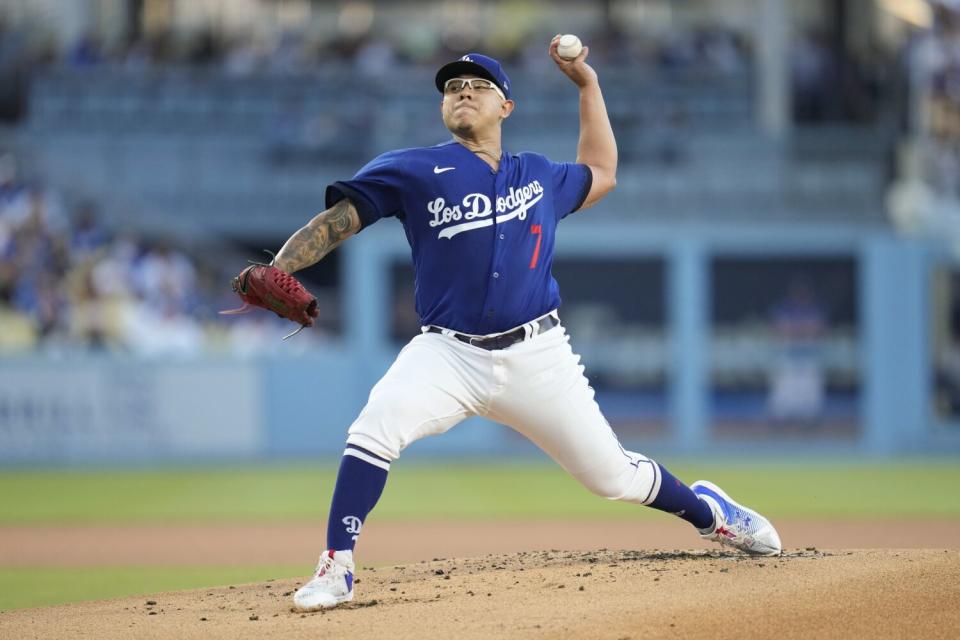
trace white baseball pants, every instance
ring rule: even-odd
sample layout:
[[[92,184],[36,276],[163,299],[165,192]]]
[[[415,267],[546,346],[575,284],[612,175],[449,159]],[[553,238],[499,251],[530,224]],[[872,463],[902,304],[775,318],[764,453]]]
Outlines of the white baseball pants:
[[[348,441],[390,461],[397,459],[403,449],[424,436],[444,433],[469,416],[482,416],[509,426],[532,441],[589,490],[608,499],[648,504],[657,497],[661,478],[658,466],[644,455],[624,450],[601,412],[577,355],[573,353],[564,327],[560,325],[504,350],[488,351],[439,333],[422,333],[407,343],[383,378],[372,388],[367,404],[349,430]]]

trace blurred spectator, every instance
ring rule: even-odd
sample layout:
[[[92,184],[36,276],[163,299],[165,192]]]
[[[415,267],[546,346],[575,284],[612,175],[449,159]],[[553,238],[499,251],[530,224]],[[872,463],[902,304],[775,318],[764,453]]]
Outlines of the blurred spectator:
[[[960,5],[937,2],[934,6],[933,28],[917,32],[905,49],[903,56],[904,69],[910,78],[911,95],[910,114],[899,157],[898,174],[888,193],[889,215],[903,232],[921,234],[945,244],[954,255],[960,257]]]
[[[12,153],[0,153],[0,225],[7,224],[9,229],[13,223],[13,218],[18,216],[14,211],[25,207],[26,185],[19,180],[16,160]]]
[[[255,311],[248,316],[231,323],[227,331],[227,344],[232,354],[244,357],[254,357],[268,355],[273,355],[281,351],[287,353],[306,350],[308,344],[314,341],[309,336],[316,335],[314,331],[297,335],[298,340],[283,342],[283,338],[293,330],[287,323],[279,322],[271,314]],[[306,340],[299,340],[302,335]]]
[[[23,352],[31,350],[36,346],[37,338],[35,325],[29,317],[1,304],[0,305],[0,353],[7,352]]]
[[[84,202],[79,207],[71,235],[70,249],[80,259],[101,250],[109,241],[109,237],[106,231],[99,223],[94,206],[91,202]]]
[[[393,44],[386,40],[372,40],[361,46],[356,55],[356,68],[363,76],[372,77],[381,77],[389,73],[396,63],[397,56]]]
[[[194,300],[195,270],[189,259],[183,254],[172,249],[168,242],[158,242],[134,265],[133,280],[139,297],[147,304],[166,313],[171,310],[178,312],[185,310]]]
[[[881,91],[884,85],[883,70],[887,63],[882,52],[876,49],[858,55],[848,49],[848,43],[829,38],[818,30],[810,29],[799,35],[793,43],[790,54],[790,71],[793,99],[793,113],[795,121],[803,123],[840,122],[868,123],[874,121],[880,110]]]
[[[93,277],[92,259],[76,267],[72,273],[71,300],[68,331],[70,340],[79,345],[94,350],[103,350],[109,348],[118,348],[121,344],[118,322],[119,313],[116,304],[117,299],[112,300],[102,295],[96,288]]]
[[[824,120],[828,112],[829,70],[830,66],[828,49],[823,37],[818,33],[811,30],[800,35],[792,46],[790,60],[794,117],[799,122],[808,122]]]
[[[39,335],[42,339],[49,339],[58,338],[62,332],[64,316],[64,311],[68,308],[59,286],[60,279],[53,272],[46,270],[30,273],[18,282],[18,287],[14,295],[14,307],[29,317],[33,319]]]
[[[129,236],[125,236],[116,240],[108,247],[101,251],[91,269],[91,286],[95,295],[105,297],[109,299],[121,299],[132,298],[134,289],[133,280],[134,266],[139,255],[140,250],[135,239]]]
[[[930,140],[927,173],[928,178],[937,193],[953,200],[960,200],[960,120],[960,12],[947,6],[940,6],[935,14],[936,18],[934,29],[926,36],[915,57],[913,72],[926,79],[929,92],[925,99]]]
[[[301,73],[307,70],[307,62],[306,49],[302,35],[295,32],[285,32],[280,35],[272,49],[268,53],[266,59],[266,70],[275,75],[287,75]]]
[[[816,421],[822,414],[824,402],[824,377],[821,342],[826,326],[825,312],[810,283],[802,279],[795,279],[791,284],[786,297],[771,310],[771,320],[777,343],[777,355],[770,373],[768,405],[772,417],[778,421],[799,421],[809,423]]]
[[[222,53],[219,42],[213,32],[209,28],[203,30],[193,38],[193,40],[188,44],[186,57],[188,64],[201,67],[215,64],[221,59]]]
[[[68,66],[75,68],[83,68],[96,66],[102,62],[104,57],[102,52],[102,48],[98,38],[92,34],[88,34],[83,35],[68,51],[65,61]]]
[[[960,416],[960,273],[955,272],[949,275],[950,288],[946,312],[945,335],[942,339],[938,339],[935,349],[935,370],[934,381],[936,409],[943,417],[954,419]]]
[[[58,282],[67,269],[68,248],[61,220],[57,214],[51,214],[47,194],[36,188],[28,191],[24,206],[6,210],[4,215],[13,227],[12,241],[8,245],[7,259],[13,263],[15,277],[10,298],[11,307],[33,319],[41,337],[53,337],[58,333],[62,303]]]
[[[731,74],[741,73],[748,70],[749,62],[749,54],[744,42],[737,34],[721,29],[710,31],[703,31],[700,35],[700,55],[706,62],[709,68],[719,72]]]
[[[153,63],[149,43],[142,39],[131,38],[126,44],[117,51],[117,60],[121,68],[129,71],[142,72],[148,69]]]
[[[124,338],[132,353],[145,357],[170,356],[182,357],[195,356],[203,351],[204,339],[202,329],[197,321],[180,310],[172,300],[158,306],[142,300],[128,308],[124,321]]]
[[[952,334],[950,344],[944,349],[937,352],[935,365],[935,398],[936,408],[941,417],[952,419],[960,418],[960,338]]]
[[[224,69],[228,75],[239,77],[248,76],[261,70],[267,55],[266,48],[257,40],[249,36],[235,39],[228,46],[224,61]]]

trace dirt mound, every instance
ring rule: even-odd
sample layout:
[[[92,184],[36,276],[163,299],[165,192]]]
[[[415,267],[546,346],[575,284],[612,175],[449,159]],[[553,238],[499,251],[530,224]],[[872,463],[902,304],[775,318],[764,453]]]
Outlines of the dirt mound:
[[[849,638],[952,637],[960,626],[960,552],[953,550],[792,550],[777,558],[751,558],[728,552],[595,551],[591,552],[540,551],[462,559],[441,559],[415,564],[359,570],[354,603],[326,612],[302,614],[291,611],[291,595],[298,583],[288,580],[0,613],[0,638],[345,638],[534,638],[563,637],[616,639],[717,637],[719,631],[740,638],[803,638],[828,636]]]

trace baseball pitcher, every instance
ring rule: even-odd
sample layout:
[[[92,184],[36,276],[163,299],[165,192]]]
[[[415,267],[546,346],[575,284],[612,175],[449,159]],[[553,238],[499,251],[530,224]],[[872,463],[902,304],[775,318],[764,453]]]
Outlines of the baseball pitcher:
[[[781,552],[780,537],[767,519],[734,501],[716,485],[701,480],[688,488],[654,460],[623,448],[602,414],[558,314],[561,298],[551,271],[556,230],[565,217],[594,205],[615,187],[618,153],[596,73],[586,62],[588,47],[571,61],[557,55],[558,36],[551,41],[548,54],[579,91],[580,132],[575,163],[557,163],[535,153],[508,154],[502,146],[501,125],[514,109],[509,78],[497,60],[474,52],[443,66],[436,74],[441,116],[453,139],[437,146],[389,151],[371,161],[352,178],[327,187],[325,210],[292,235],[270,265],[251,266],[233,282],[246,303],[265,307],[308,327],[316,314],[314,301],[289,274],[314,264],[347,239],[384,217],[396,217],[403,225],[415,266],[415,300],[422,327],[370,393],[368,402],[349,429],[329,513],[327,546],[312,579],[294,594],[295,608],[309,612],[353,599],[354,548],[365,519],[381,496],[391,464],[408,445],[425,436],[443,433],[467,417],[480,415],[505,424],[527,437],[591,491],[608,499],[626,501],[670,512],[691,523],[703,537],[753,554],[772,555]]]

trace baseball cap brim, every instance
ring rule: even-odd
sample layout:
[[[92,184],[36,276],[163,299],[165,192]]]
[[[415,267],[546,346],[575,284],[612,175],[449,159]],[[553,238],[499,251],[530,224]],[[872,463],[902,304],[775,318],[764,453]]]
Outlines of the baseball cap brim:
[[[506,94],[505,89],[487,69],[477,63],[466,61],[458,60],[447,64],[440,68],[436,75],[435,82],[438,90],[443,94],[445,84],[447,80],[464,75],[473,75],[490,80],[502,90]]]

